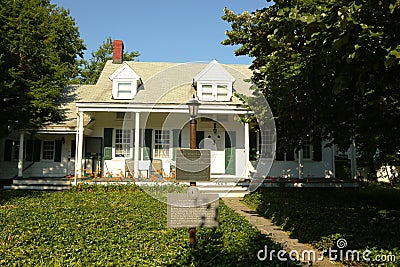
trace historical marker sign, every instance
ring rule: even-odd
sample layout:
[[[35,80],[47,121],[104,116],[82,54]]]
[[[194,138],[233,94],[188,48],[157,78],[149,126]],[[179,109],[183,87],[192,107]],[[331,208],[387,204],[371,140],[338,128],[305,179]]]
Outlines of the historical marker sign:
[[[167,198],[167,228],[190,228],[203,227],[207,228],[218,227],[218,220],[219,198],[219,194],[200,194],[196,195],[185,193],[178,194],[170,193]]]
[[[181,181],[209,181],[210,179],[211,150],[205,149],[178,149],[176,155],[176,180]]]

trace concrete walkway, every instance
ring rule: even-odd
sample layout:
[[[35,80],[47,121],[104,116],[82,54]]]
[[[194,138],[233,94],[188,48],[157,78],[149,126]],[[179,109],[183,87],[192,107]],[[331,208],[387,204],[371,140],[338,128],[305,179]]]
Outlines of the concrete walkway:
[[[241,198],[223,198],[224,203],[231,208],[244,217],[253,225],[264,234],[268,235],[275,243],[280,243],[283,247],[288,253],[292,251],[291,255],[293,257],[297,256],[292,252],[297,251],[300,256],[299,260],[307,265],[309,264],[307,253],[304,260],[301,258],[303,251],[314,251],[317,259],[322,255],[322,252],[318,251],[310,245],[301,243],[296,239],[290,238],[288,234],[277,226],[273,224],[271,220],[262,217],[241,202]],[[323,261],[313,261],[312,264],[314,266],[322,266],[326,267],[333,266],[337,267],[342,265],[338,263],[331,263],[326,255]]]

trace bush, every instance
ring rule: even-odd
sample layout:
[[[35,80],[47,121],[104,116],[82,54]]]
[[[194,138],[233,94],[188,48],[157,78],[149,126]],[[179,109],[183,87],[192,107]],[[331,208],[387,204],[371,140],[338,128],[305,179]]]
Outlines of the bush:
[[[335,247],[335,242],[340,238],[345,238],[348,245],[345,249],[353,249],[361,251],[368,249],[374,252],[372,256],[382,253],[386,255],[395,253],[398,260],[400,260],[400,226],[400,191],[397,189],[375,186],[362,188],[358,191],[351,189],[331,189],[261,188],[256,192],[246,196],[244,202],[264,217],[269,218],[283,229],[289,232],[292,238],[297,238],[301,242],[312,244],[316,248],[321,250]]]

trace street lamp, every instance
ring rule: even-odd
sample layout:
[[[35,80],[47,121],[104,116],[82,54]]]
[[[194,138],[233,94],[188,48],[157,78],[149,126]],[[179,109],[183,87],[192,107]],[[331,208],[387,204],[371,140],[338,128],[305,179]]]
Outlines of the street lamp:
[[[196,149],[196,129],[197,123],[196,118],[198,114],[198,111],[200,103],[195,99],[194,94],[192,99],[191,99],[186,103],[189,109],[190,121],[190,149]]]
[[[196,131],[197,123],[196,118],[198,114],[198,110],[200,103],[195,99],[194,94],[192,99],[191,99],[186,103],[189,109],[190,121],[190,149],[195,149],[197,148],[196,141]],[[189,241],[192,246],[196,244],[196,228],[189,228]],[[191,181],[189,186],[196,186],[196,182]]]

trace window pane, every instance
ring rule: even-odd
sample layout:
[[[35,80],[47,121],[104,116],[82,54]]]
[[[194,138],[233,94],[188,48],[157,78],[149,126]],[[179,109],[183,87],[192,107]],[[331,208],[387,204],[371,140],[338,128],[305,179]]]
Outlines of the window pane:
[[[306,159],[311,159],[311,145],[310,138],[311,137],[307,136],[304,141],[303,144],[303,158]]]
[[[19,159],[19,141],[14,141],[14,149],[13,153],[14,151],[14,156],[13,158],[17,160]]]
[[[131,157],[130,152],[131,135],[131,131],[128,129],[116,129],[115,140],[115,156],[118,157],[122,157],[129,158]]]
[[[202,85],[202,95],[205,96],[212,96],[212,85]]]
[[[42,159],[47,160],[53,160],[54,158],[54,153],[55,143],[54,141],[50,141],[44,140],[43,142],[43,146]]]
[[[227,96],[228,94],[228,89],[227,85],[217,85],[217,95],[220,96]]]
[[[118,90],[117,97],[120,98],[128,98],[128,100],[131,96],[131,83],[118,83]]]
[[[169,157],[170,137],[170,131],[168,130],[155,130],[155,146],[154,157],[159,158],[167,158]]]

